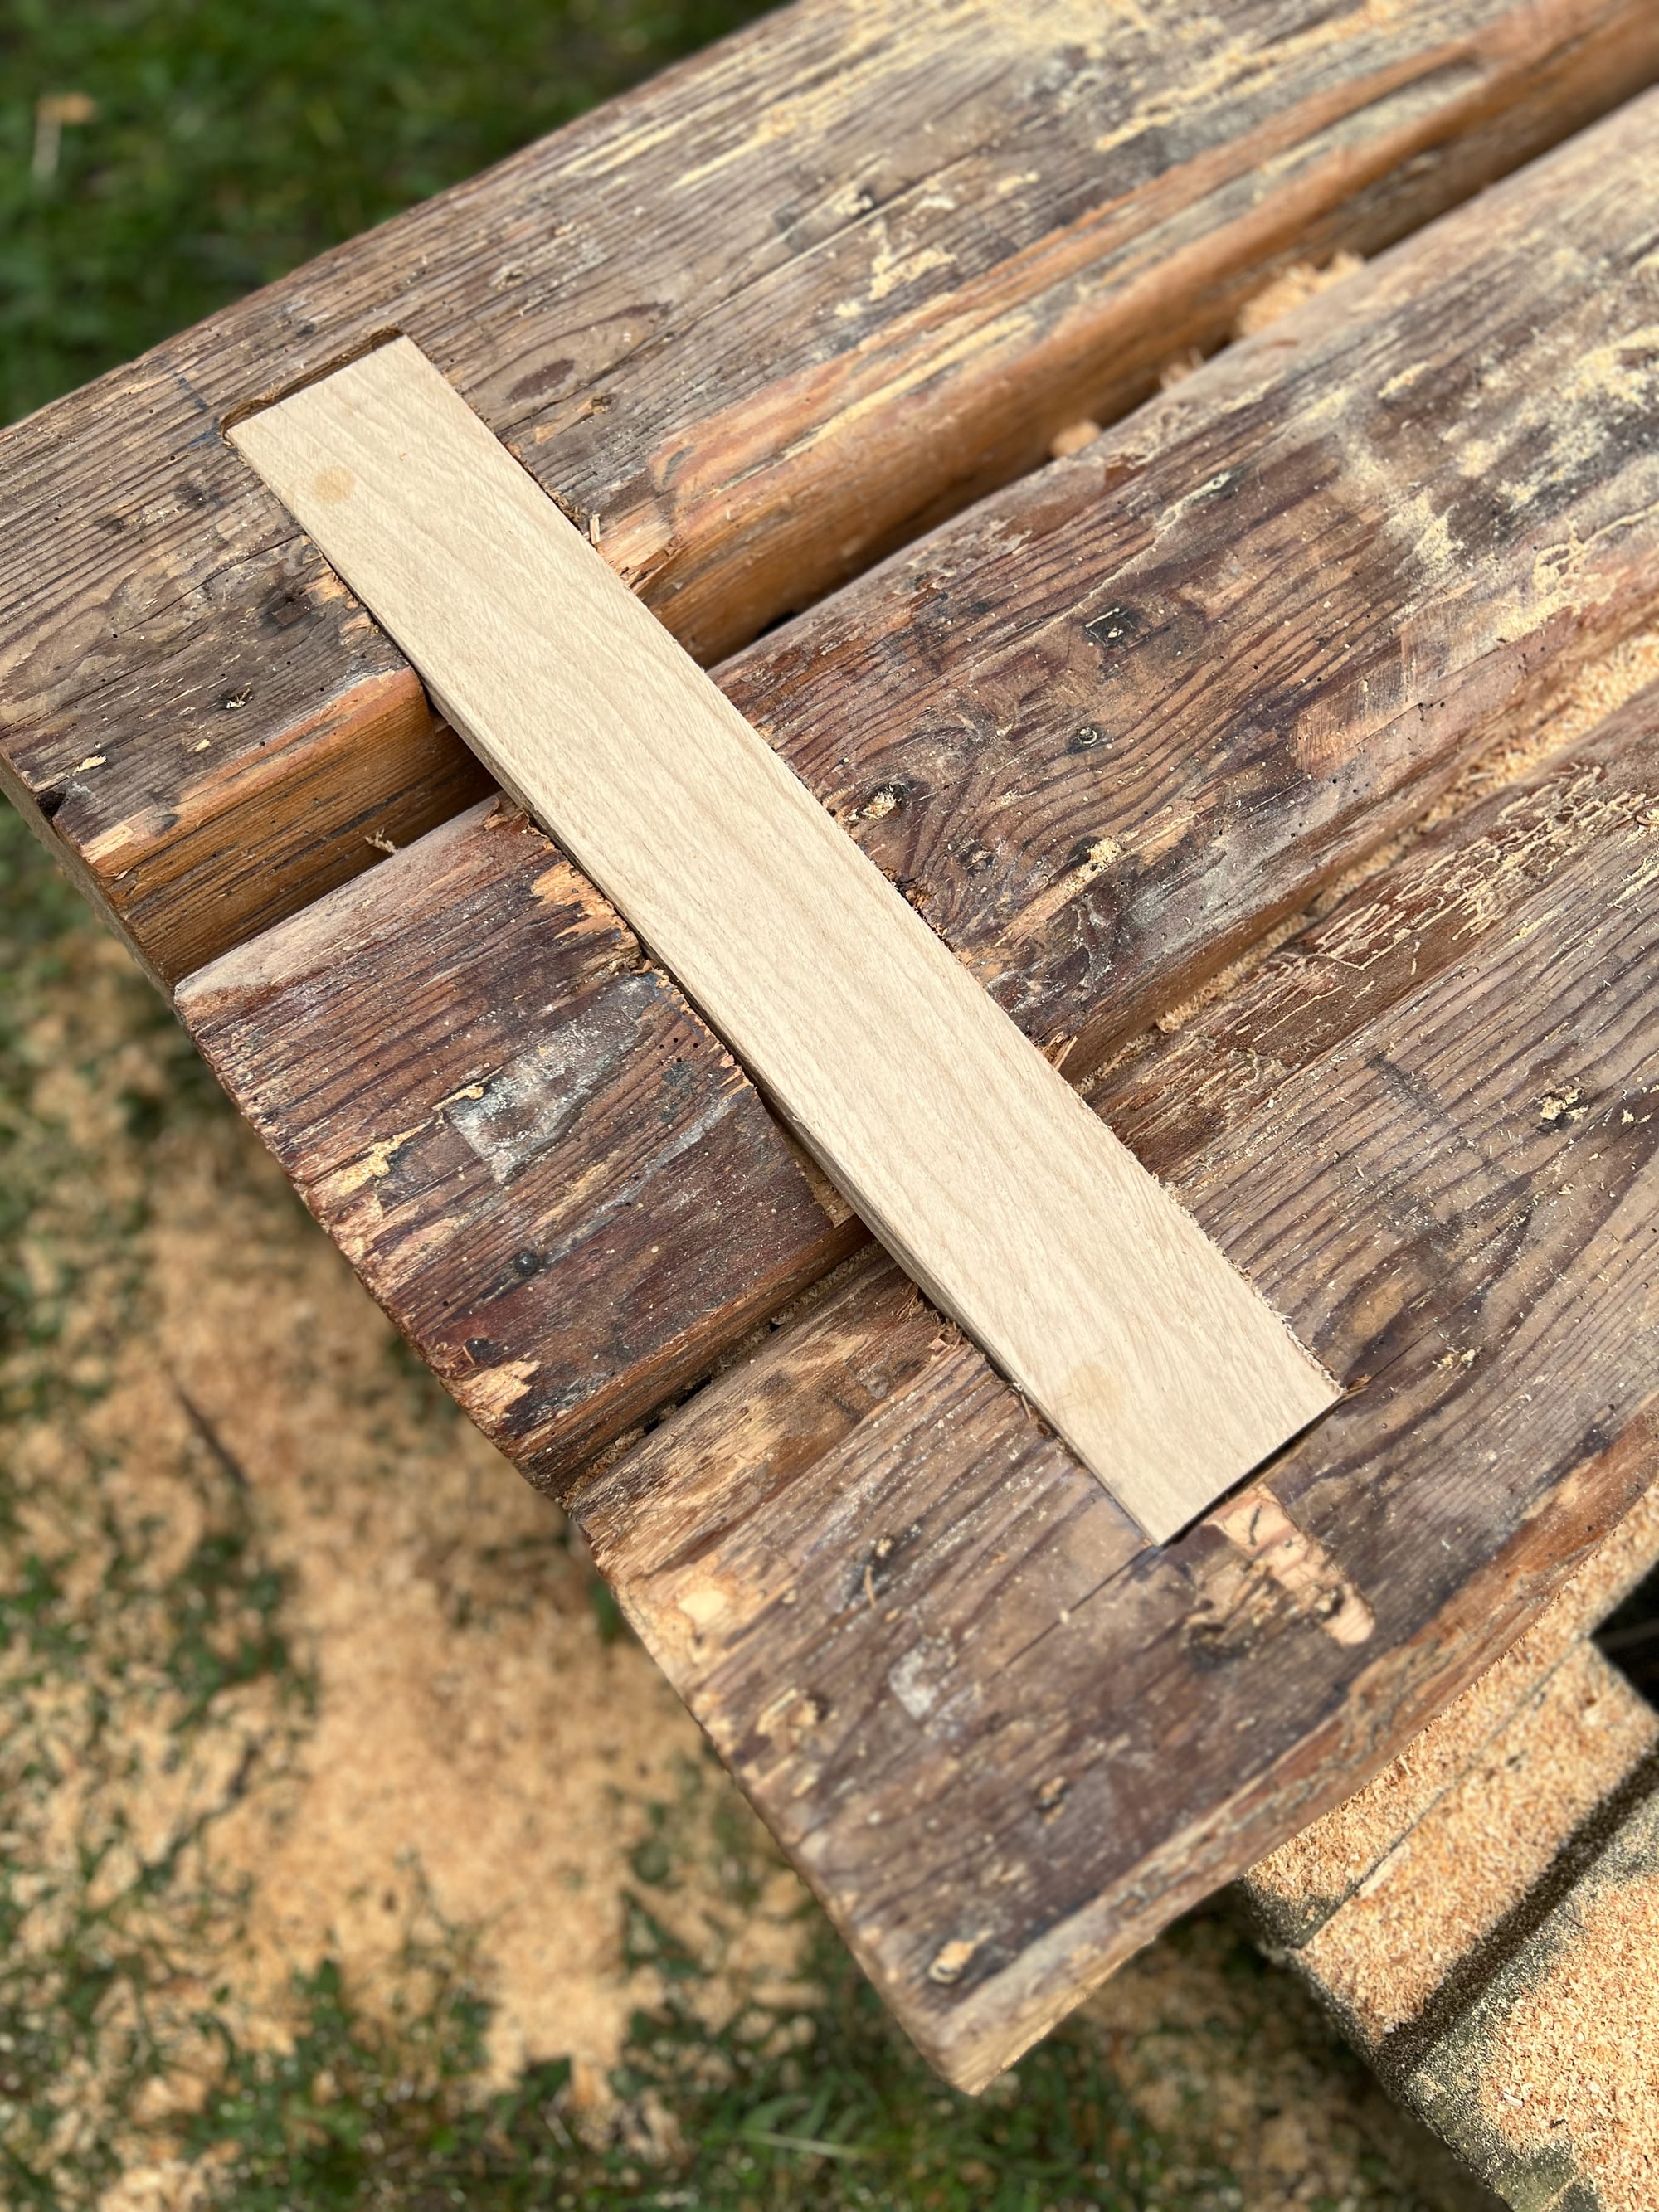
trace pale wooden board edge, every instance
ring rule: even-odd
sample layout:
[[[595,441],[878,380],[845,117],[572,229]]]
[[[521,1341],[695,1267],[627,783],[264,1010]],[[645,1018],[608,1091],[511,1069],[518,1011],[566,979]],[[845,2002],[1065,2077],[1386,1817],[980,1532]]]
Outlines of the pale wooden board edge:
[[[506,451],[410,340],[401,337],[234,425],[227,434],[410,658],[446,714],[489,767],[597,883],[757,1078],[898,1261],[995,1361],[1156,1541],[1174,1534],[1336,1401],[1340,1390],[1179,1205],[1092,1115],[896,890]]]

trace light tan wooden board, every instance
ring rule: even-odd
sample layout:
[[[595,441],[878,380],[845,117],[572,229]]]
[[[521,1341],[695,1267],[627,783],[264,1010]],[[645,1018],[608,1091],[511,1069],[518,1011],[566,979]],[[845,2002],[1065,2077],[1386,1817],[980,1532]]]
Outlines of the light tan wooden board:
[[[443,711],[496,775],[611,898],[775,1100],[866,1222],[931,1297],[986,1350],[1155,1540],[1168,1538],[1335,1401],[1337,1388],[1167,1192],[1120,1145],[408,339],[398,339],[235,426],[230,437],[406,653]]]

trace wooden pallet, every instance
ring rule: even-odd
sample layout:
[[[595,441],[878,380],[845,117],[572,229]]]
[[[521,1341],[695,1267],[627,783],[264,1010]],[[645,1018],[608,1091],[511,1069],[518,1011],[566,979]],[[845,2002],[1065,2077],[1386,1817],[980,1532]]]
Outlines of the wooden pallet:
[[[1652,1479],[1658,1005],[1659,701],[1636,636],[1659,619],[1659,22],[1644,0],[1425,0],[1317,19],[1271,0],[1081,24],[1074,9],[859,8],[810,0],[8,432],[0,442],[0,761],[9,788],[166,986],[209,1058],[366,1282],[489,1435],[574,1510],[624,1607],[915,2037],[953,2081],[981,2084],[1171,1915],[1350,1792],[1512,1642]],[[1146,1547],[1114,1503],[890,1265],[592,886],[481,780],[401,662],[221,437],[222,416],[394,327],[408,331],[687,644],[773,743],[998,1000],[1280,1307],[1349,1395],[1268,1474],[1173,1546]],[[1068,421],[1119,414],[1292,258],[1400,240],[1363,272],[1224,353],[1063,462],[1029,473]],[[1425,221],[1561,138],[1560,149],[1438,223]]]

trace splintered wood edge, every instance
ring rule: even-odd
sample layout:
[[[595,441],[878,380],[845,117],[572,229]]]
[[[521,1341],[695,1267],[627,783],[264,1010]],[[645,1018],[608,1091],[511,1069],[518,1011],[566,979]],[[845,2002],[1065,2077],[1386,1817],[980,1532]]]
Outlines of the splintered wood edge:
[[[491,770],[592,878],[758,1080],[874,1231],[940,1307],[975,1339],[1155,1541],[1167,1540],[1335,1402],[1340,1389],[1194,1220],[1094,1116],[867,857],[405,337],[232,426],[226,433],[405,653],[447,716]]]

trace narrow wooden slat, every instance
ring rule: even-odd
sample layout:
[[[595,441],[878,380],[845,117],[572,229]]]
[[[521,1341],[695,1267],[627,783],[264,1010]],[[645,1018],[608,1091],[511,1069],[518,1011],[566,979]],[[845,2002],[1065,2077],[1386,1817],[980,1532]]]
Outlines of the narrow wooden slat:
[[[1648,257],[1659,217],[1659,103],[1646,100],[1206,370],[1076,459],[1006,493],[719,671],[719,681],[1018,1021],[1075,1075],[1418,811],[1487,742],[1533,727],[1562,684],[1659,607],[1659,392]],[[204,1049],[353,1259],[473,1413],[536,1479],[557,1486],[594,1446],[694,1376],[756,1319],[758,1279],[798,1289],[848,1246],[848,1229],[813,1206],[797,1157],[757,1110],[725,1124],[730,1149],[673,1151],[689,1121],[667,1078],[636,1085],[619,1071],[653,1065],[648,1020],[635,1061],[622,998],[592,1030],[593,1059],[550,1061],[519,1154],[537,1173],[457,1186],[453,1223],[434,1203],[450,1150],[444,1098],[496,1070],[468,1046],[386,1054],[360,1078],[318,1018],[352,976],[433,1039],[508,1030],[515,948],[456,950],[417,846],[377,870],[398,933],[364,929],[354,893],[190,980],[178,1001]],[[626,1207],[559,1197],[562,1157],[635,1161]],[[720,1048],[687,1012],[682,1095],[708,1097],[727,1080]],[[516,1253],[534,1274],[503,1299],[501,1268]],[[537,997],[543,1030],[563,1033],[568,1008]],[[398,1145],[391,1176],[357,1171]],[[586,890],[573,927],[604,925]],[[527,878],[548,865],[545,849],[523,848]],[[535,1074],[511,1054],[514,1094]],[[660,1238],[659,1219],[707,1230]]]
[[[0,777],[82,865],[153,970],[170,981],[373,863],[372,837],[404,844],[481,795],[471,760],[434,720],[404,663],[213,431],[227,409],[394,325],[413,336],[544,484],[599,530],[601,550],[702,659],[726,651],[920,528],[1040,461],[1054,431],[1086,413],[1105,421],[1148,392],[1170,356],[1221,338],[1243,299],[1291,258],[1376,250],[1627,95],[1659,68],[1659,21],[1648,0],[1418,0],[1331,14],[1265,0],[1082,12],[1069,0],[939,9],[908,0],[804,0],[703,58],[235,307],[0,437]]]
[[[1207,1228],[1265,1282],[1352,1395],[1252,1490],[1163,1553],[1147,1549],[1066,1452],[878,1261],[696,1396],[580,1493],[578,1518],[629,1613],[919,2043],[956,2081],[981,2084],[1109,1968],[1193,1899],[1355,1787],[1497,1654],[1659,1471],[1659,690],[1572,759],[1492,801],[1327,920],[1307,951],[1279,954],[1276,986],[1249,986],[1226,1022],[1242,1070],[1257,1018],[1268,1050],[1299,988],[1322,1026],[1322,1044],[1184,1151],[1175,1183]],[[1390,946],[1392,986],[1377,995],[1340,948]],[[1177,1045],[1146,1077],[1139,1109],[1164,1083],[1173,1102],[1191,1072]],[[1350,988],[1351,1028],[1332,1008]]]
[[[967,974],[920,917],[408,341],[398,340],[237,425],[232,438],[395,639],[489,769],[581,860],[734,1049],[876,1234],[1046,1416],[1155,1540],[1164,1540],[1328,1408],[1337,1394],[1271,1311]]]

